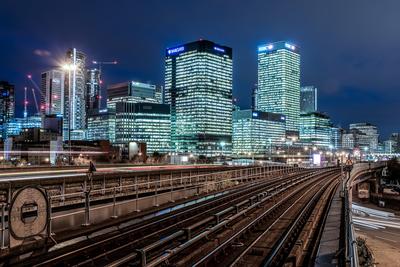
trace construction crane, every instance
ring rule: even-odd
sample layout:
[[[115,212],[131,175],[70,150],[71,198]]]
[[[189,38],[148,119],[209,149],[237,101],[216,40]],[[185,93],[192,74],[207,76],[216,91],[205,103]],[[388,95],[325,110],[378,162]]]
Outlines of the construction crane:
[[[34,98],[35,105],[36,107],[37,113],[40,113],[39,105],[38,104],[35,91],[34,88],[30,88],[32,89],[32,93]]]
[[[119,63],[116,60],[112,61],[99,61],[93,60],[92,63],[99,66],[99,101],[101,101],[101,87],[102,81],[101,77],[102,73],[102,66],[105,65],[115,65]]]
[[[23,114],[24,118],[27,118],[27,107],[28,103],[27,98],[27,87],[24,87],[24,110]]]
[[[39,91],[39,92],[41,96],[42,97],[43,97],[42,92],[39,87],[36,83],[32,78],[32,75],[30,74],[27,75],[28,80],[30,80],[30,81],[34,87],[33,89],[32,87],[32,91],[35,101],[36,108],[38,113],[40,113],[40,111],[36,96],[35,91],[34,93],[34,88]]]

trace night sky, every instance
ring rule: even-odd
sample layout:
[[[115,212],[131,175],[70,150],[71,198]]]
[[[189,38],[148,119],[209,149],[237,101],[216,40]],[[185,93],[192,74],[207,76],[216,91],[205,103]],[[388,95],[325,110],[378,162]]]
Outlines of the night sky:
[[[392,132],[400,131],[400,93],[400,1],[339,0],[291,1],[246,1],[232,0],[228,1],[209,0],[197,1],[137,0],[115,1],[73,0],[64,1],[58,0],[0,0],[0,80],[7,80],[17,86],[17,115],[22,116],[23,86],[30,85],[25,75],[31,72],[38,85],[40,73],[62,63],[67,48],[75,47],[87,54],[89,63],[93,60],[119,60],[119,65],[103,67],[105,84],[136,79],[144,82],[149,81],[163,85],[165,48],[199,39],[207,39],[233,48],[234,68],[233,92],[243,109],[250,106],[251,88],[257,80],[257,45],[284,39],[298,45],[301,50],[301,85],[316,85],[319,90],[319,110],[329,114],[335,124],[347,128],[349,123],[366,121],[379,125],[382,141]]]

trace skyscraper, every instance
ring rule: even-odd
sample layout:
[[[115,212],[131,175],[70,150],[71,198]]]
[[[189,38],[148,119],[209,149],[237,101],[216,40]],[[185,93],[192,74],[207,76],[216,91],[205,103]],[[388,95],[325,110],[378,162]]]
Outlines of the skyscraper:
[[[14,116],[15,112],[15,104],[14,85],[8,83],[8,82],[4,81],[0,81],[0,139],[1,139],[5,138],[6,134],[6,129],[5,124],[9,122]]]
[[[100,105],[101,101],[100,96],[100,74],[99,70],[95,68],[96,69],[88,69],[86,75],[86,109],[87,113],[90,113],[95,112],[100,110]]]
[[[282,41],[260,46],[258,48],[258,81],[257,110],[283,114],[286,116],[286,131],[288,136],[293,135],[298,135],[299,127],[300,101],[300,56],[298,47],[287,42]]]
[[[85,77],[86,71],[85,64],[86,58],[85,54],[79,51],[74,48],[72,48],[67,51],[66,58],[66,62],[69,68],[65,73],[65,101],[64,124],[63,122],[64,130],[64,135],[63,133],[64,140],[68,140],[69,136],[69,131],[80,130],[80,131],[85,130],[86,126],[86,81]]]
[[[317,112],[317,88],[313,86],[302,86],[300,90],[300,109],[301,113],[304,113]]]
[[[47,115],[58,115],[62,116],[64,114],[64,110],[65,106],[64,105],[65,97],[64,92],[65,92],[64,88],[65,84],[65,71],[57,69],[53,69],[48,71],[41,74],[41,97],[40,112]]]
[[[192,153],[196,155],[214,156],[222,154],[230,154],[232,146],[232,49],[226,46],[222,46],[206,40],[201,40],[167,49],[165,65],[165,88],[166,92],[165,102],[171,105],[171,141],[173,151],[180,153]]]

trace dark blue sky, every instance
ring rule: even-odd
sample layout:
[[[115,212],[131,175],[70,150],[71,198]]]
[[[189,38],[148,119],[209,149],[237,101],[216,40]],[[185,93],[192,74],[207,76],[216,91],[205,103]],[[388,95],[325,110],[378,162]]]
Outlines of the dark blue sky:
[[[165,48],[201,38],[208,39],[233,48],[234,66],[233,92],[242,107],[249,107],[252,86],[257,80],[257,45],[280,40],[288,40],[301,47],[301,79],[303,85],[315,85],[320,89],[319,110],[329,113],[334,123],[347,128],[349,122],[367,121],[379,125],[382,139],[386,139],[390,132],[400,131],[400,104],[400,15],[400,1],[353,0],[273,1],[205,0],[201,1],[131,0],[100,1],[88,0],[25,0],[0,0],[0,80],[7,80],[17,85],[18,97],[18,114],[22,114],[23,87],[29,84],[25,77],[27,73],[32,73],[38,84],[40,72],[60,63],[67,48],[75,47],[85,52],[90,60],[118,60],[120,64],[104,68],[105,84],[133,79],[163,84]]]

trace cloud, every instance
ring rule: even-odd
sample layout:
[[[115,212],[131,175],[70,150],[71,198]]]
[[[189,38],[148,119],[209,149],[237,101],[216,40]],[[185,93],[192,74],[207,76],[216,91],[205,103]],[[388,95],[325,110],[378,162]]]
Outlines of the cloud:
[[[36,55],[42,57],[47,57],[51,56],[51,52],[47,50],[43,49],[36,49],[32,52]]]

